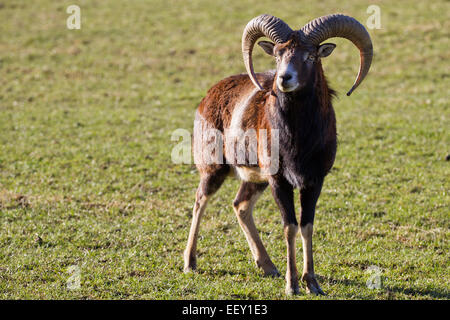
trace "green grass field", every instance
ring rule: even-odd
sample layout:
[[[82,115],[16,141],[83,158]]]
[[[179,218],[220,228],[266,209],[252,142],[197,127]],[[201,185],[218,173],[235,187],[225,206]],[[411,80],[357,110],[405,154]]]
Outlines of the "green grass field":
[[[370,30],[376,54],[368,77],[350,98],[345,96],[358,70],[359,51],[347,40],[332,39],[339,46],[324,62],[324,71],[340,96],[335,102],[340,143],[334,168],[327,178],[317,208],[314,239],[315,269],[327,299],[450,299],[449,254],[449,142],[449,55],[450,6],[448,1],[344,1],[245,1],[118,1],[26,1],[0,0],[0,299],[286,299],[284,278],[263,278],[254,263],[231,206],[239,184],[230,178],[213,199],[201,224],[197,273],[184,275],[182,254],[187,238],[198,177],[194,166],[172,164],[171,151],[178,141],[171,141],[171,133],[178,128],[192,129],[195,109],[209,87],[228,75],[245,72],[240,49],[241,32],[248,21],[261,13],[272,13],[296,28],[319,16],[340,11],[366,23],[368,5],[375,4],[381,7],[381,29]],[[280,214],[270,194],[267,190],[255,208],[255,220],[266,248],[282,274],[286,272],[285,247]],[[81,7],[81,30],[66,29],[67,7],[73,3]],[[255,68],[260,71],[274,67],[274,61],[256,48]],[[368,270],[374,266],[381,270],[382,288],[372,290],[365,284],[374,275]],[[72,265],[80,269],[81,287],[73,291],[67,288]],[[298,236],[297,265],[302,266],[301,242]],[[324,299],[302,294],[288,299]]]

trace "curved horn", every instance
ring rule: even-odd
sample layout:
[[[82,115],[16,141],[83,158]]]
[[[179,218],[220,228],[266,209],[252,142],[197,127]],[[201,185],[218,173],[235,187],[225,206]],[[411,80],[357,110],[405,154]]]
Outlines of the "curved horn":
[[[336,37],[341,37],[350,40],[360,51],[360,66],[358,74],[354,83],[347,95],[348,96],[358,87],[368,73],[372,61],[373,53],[373,49],[371,40],[369,34],[362,24],[352,17],[340,14],[334,14],[317,18],[308,23],[301,29],[306,37],[312,44],[317,45],[329,38]]]
[[[287,41],[293,32],[291,28],[284,22],[278,18],[267,14],[263,14],[251,20],[247,25],[244,30],[242,38],[242,50],[245,67],[254,85],[261,90],[264,90],[257,80],[254,72],[252,60],[252,53],[254,45],[260,37],[266,37],[276,43],[282,43]]]

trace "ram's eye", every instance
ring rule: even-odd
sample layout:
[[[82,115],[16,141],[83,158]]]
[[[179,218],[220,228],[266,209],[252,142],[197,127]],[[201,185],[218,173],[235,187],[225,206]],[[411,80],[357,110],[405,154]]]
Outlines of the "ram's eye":
[[[307,59],[310,61],[314,61],[315,60],[315,56],[313,55],[309,55]]]

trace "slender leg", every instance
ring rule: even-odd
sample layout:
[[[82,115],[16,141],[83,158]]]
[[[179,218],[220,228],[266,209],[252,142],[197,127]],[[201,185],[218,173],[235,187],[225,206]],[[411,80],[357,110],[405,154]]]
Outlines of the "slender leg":
[[[244,233],[257,266],[261,268],[266,276],[279,276],[279,272],[271,260],[259,236],[254,222],[252,213],[254,205],[267,186],[267,184],[257,184],[249,182],[242,182],[239,190],[233,203],[233,207],[241,227]]]
[[[313,258],[312,238],[313,232],[313,227],[316,204],[320,194],[322,186],[322,182],[313,186],[309,186],[301,190],[300,191],[301,209],[300,226],[303,248],[304,267],[303,268],[302,280],[306,283],[307,292],[309,293],[325,295],[325,294],[320,287],[315,277]]]
[[[196,270],[196,251],[200,220],[206,208],[208,200],[208,196],[204,195],[199,187],[196,194],[196,198],[193,210],[193,216],[186,248],[184,252],[184,263],[185,261],[184,270],[185,273]]]
[[[298,223],[296,219],[293,195],[293,187],[284,180],[280,179],[278,180],[272,179],[269,181],[273,196],[281,212],[284,228],[284,232],[287,248],[287,260],[286,283],[286,294],[290,295],[299,293],[298,274],[296,266],[295,245],[295,238],[298,231]]]
[[[199,227],[201,218],[206,208],[207,203],[209,199],[220,187],[228,174],[229,168],[228,166],[217,166],[213,167],[211,166],[208,173],[201,173],[201,180],[196,193],[196,198],[193,210],[193,216],[188,239],[186,248],[184,252],[184,272],[189,272],[195,270],[197,266],[196,261],[196,252]]]

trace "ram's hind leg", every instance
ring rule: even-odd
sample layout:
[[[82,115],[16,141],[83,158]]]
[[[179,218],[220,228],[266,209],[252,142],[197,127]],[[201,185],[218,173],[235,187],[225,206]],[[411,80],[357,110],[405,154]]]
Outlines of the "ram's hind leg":
[[[201,179],[197,189],[195,202],[193,210],[193,216],[186,248],[184,252],[184,271],[189,272],[196,269],[196,251],[199,228],[201,218],[206,208],[207,203],[210,198],[220,187],[227,176],[230,169],[228,165],[212,165],[199,168]]]
[[[267,184],[257,184],[243,181],[233,203],[233,207],[238,219],[240,225],[244,233],[250,247],[253,256],[257,266],[261,268],[266,276],[279,276],[279,272],[271,260],[258,234],[253,218],[252,213],[254,205],[264,190],[267,186]]]

